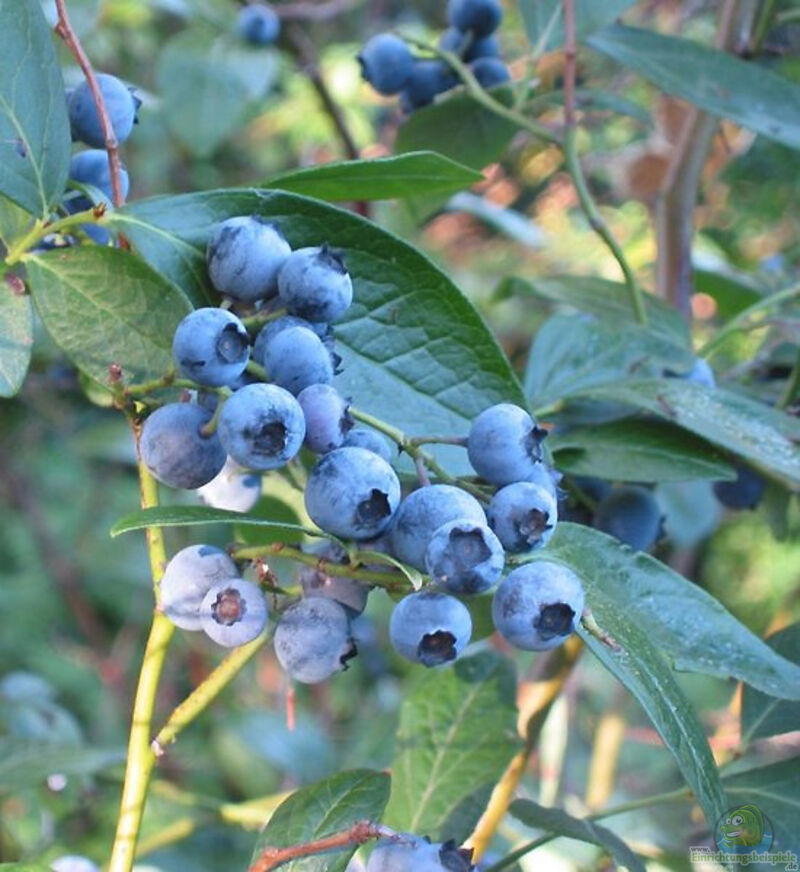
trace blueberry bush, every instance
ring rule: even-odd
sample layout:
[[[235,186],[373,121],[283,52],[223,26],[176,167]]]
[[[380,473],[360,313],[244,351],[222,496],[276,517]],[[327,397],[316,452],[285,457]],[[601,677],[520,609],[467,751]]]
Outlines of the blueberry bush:
[[[800,852],[800,605],[797,490],[800,485],[800,247],[797,242],[798,14],[791,0],[708,3],[458,0],[431,2],[167,0],[0,0],[0,480],[3,631],[0,635],[0,869],[19,872],[238,870],[389,872],[690,868],[689,848],[716,850],[737,806],[767,818],[773,851]]]

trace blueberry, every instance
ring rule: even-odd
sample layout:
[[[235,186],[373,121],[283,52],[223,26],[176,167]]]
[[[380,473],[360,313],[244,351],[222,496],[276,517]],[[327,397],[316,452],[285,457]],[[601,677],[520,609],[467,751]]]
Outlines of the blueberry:
[[[140,446],[142,460],[155,478],[173,488],[196,489],[208,483],[220,472],[226,462],[226,452],[216,434],[206,436],[200,431],[211,419],[212,413],[206,409],[190,403],[172,403],[159,408],[147,418],[142,428]]]
[[[64,855],[52,861],[50,865],[51,872],[100,872],[100,867],[92,861],[82,856],[76,855]]]
[[[69,169],[69,179],[78,183],[95,187],[111,202],[112,196],[111,174],[108,159],[108,152],[104,149],[89,149],[76,153],[71,159]],[[126,198],[129,192],[130,182],[128,173],[125,167],[121,165],[120,172],[120,181],[122,197]],[[86,204],[72,209],[73,213],[90,208],[91,202],[85,197],[79,197]]]
[[[410,833],[397,833],[392,836],[381,838],[376,844],[369,858],[365,872],[441,872],[444,868],[440,862],[439,851],[441,846]]]
[[[503,61],[495,57],[480,57],[469,65],[471,71],[481,86],[486,89],[508,82],[512,79],[508,68]]]
[[[434,98],[440,94],[458,85],[458,79],[446,63],[436,60],[426,60],[416,59],[413,65],[410,77],[402,93],[402,101],[404,108],[409,111],[423,107],[433,102]]]
[[[358,653],[351,637],[348,617],[344,608],[332,599],[312,597],[300,601],[286,609],[280,618],[275,631],[274,642],[275,653],[283,669],[295,680],[309,684],[318,683],[347,668],[347,662]]]
[[[305,503],[309,516],[322,530],[337,536],[361,540],[377,536],[390,524],[400,502],[400,485],[396,474],[390,465],[375,453],[356,447],[343,447],[325,454],[314,467],[308,478],[305,494]]]
[[[487,512],[489,523],[505,549],[513,553],[519,553],[542,547],[547,543],[552,536],[558,519],[556,499],[552,491],[531,482],[515,482],[500,489],[491,499]]]
[[[479,524],[486,524],[486,516],[478,501],[470,494],[454,486],[441,484],[422,487],[408,495],[401,503],[390,531],[390,537],[393,554],[398,559],[420,570],[425,571],[425,554],[433,533],[444,524],[452,520],[472,521]]]
[[[369,39],[357,57],[363,77],[379,93],[387,96],[399,93],[411,75],[414,59],[406,43],[398,37],[388,33],[381,33]]]
[[[54,688],[46,679],[34,673],[18,670],[6,674],[0,681],[0,697],[8,703],[19,704],[45,702],[53,700],[55,696]]]
[[[502,8],[499,0],[448,0],[447,11],[447,19],[449,24],[463,32],[469,31],[479,37],[487,36],[495,31],[498,27],[502,18]]]
[[[499,579],[504,567],[505,557],[501,542],[487,525],[463,520],[456,520],[444,524],[435,531],[427,547],[425,559],[426,569],[433,580],[442,583],[448,591],[459,594],[476,594],[490,589]]]
[[[712,369],[705,359],[697,357],[690,371],[684,376],[686,380],[712,388],[716,388],[716,381],[714,373]]]
[[[252,358],[257,361],[262,361],[264,356],[264,349],[274,336],[288,327],[304,327],[315,333],[330,350],[333,345],[333,332],[331,326],[324,322],[310,322],[304,319],[289,315],[285,315],[268,322],[262,327],[257,336],[253,347]]]
[[[301,570],[300,581],[305,597],[321,596],[334,600],[344,607],[351,618],[359,614],[366,608],[369,587],[353,579],[329,575],[325,570],[326,563],[335,563],[344,564],[349,562],[347,552],[335,543],[326,540],[322,540],[310,546],[306,546],[302,549],[319,557],[320,563],[317,568],[306,566]]]
[[[549,561],[537,561],[525,564],[514,570],[501,582],[493,598],[492,611],[494,625],[501,635],[515,647],[533,651],[548,650],[558,646],[573,632],[584,608],[584,590],[579,578],[568,567]]]
[[[260,635],[266,625],[268,611],[265,599],[260,589],[254,583],[233,577],[219,582],[208,590],[200,606],[199,613],[202,630],[215,642],[225,647],[236,647],[246,644]]]
[[[197,631],[203,628],[199,612],[201,604],[209,589],[219,582],[237,576],[236,565],[224,551],[209,545],[194,545],[183,549],[175,554],[167,565],[160,584],[161,606],[167,617],[177,626],[186,630]]]
[[[290,314],[315,322],[332,322],[340,318],[348,310],[353,298],[352,281],[339,254],[326,245],[297,249],[287,258],[278,275],[278,291],[281,299]]]
[[[502,403],[487,408],[474,419],[468,437],[467,449],[470,462],[477,474],[487,481],[500,486],[523,480],[528,476],[535,473],[536,465],[542,458],[541,443],[546,434],[524,409],[512,404]]]
[[[261,362],[265,368],[270,379],[296,396],[305,388],[314,384],[330,384],[334,374],[334,362],[331,353],[320,338],[310,329],[299,326],[292,326],[279,331],[263,344]]]
[[[206,307],[195,310],[184,318],[177,327],[173,340],[172,351],[180,375],[206,386],[221,386],[229,384],[238,378],[245,370],[250,354],[249,336],[241,320],[234,313],[218,308]]]
[[[743,465],[736,465],[737,477],[735,481],[720,481],[713,484],[714,493],[720,503],[725,506],[732,509],[754,509],[762,498],[766,485],[764,478],[750,468]]]
[[[129,87],[113,75],[100,73],[96,77],[115,136],[119,144],[124,142],[129,136],[136,121],[138,102]],[[83,80],[68,96],[67,105],[73,140],[79,140],[94,148],[103,148],[106,143],[97,109],[87,81]]]
[[[203,503],[211,507],[240,512],[248,512],[259,500],[261,493],[261,479],[259,475],[249,474],[243,471],[240,466],[229,458],[225,465],[218,475],[207,484],[197,489],[197,493]]]
[[[305,434],[305,423],[302,410],[297,401],[290,393],[277,385],[259,383],[242,387],[227,399],[220,414],[218,428],[220,441],[229,455],[238,463],[247,468],[263,470],[281,468],[300,451]]]
[[[267,45],[275,42],[280,34],[280,19],[272,7],[259,3],[253,3],[240,9],[237,21],[237,30],[240,37],[246,42],[252,45],[259,46]]]
[[[575,476],[574,482],[578,489],[590,499],[598,503],[604,499],[610,494],[612,489],[610,483],[604,480],[588,476]]]
[[[469,62],[485,57],[500,57],[500,48],[499,43],[496,37],[492,35],[486,37],[470,39],[468,46],[464,51],[462,47],[466,45],[469,35],[451,26],[444,32],[439,41],[439,47],[443,50],[452,52],[461,55],[464,61]]]
[[[662,531],[662,512],[652,492],[640,486],[624,486],[614,489],[598,506],[595,517],[595,527],[613,536],[636,550],[647,550],[657,541]]]
[[[389,631],[392,645],[403,657],[430,667],[441,665],[456,659],[471,639],[472,623],[468,609],[457,599],[449,595],[430,591],[422,591],[408,595],[397,603],[391,614]]]
[[[553,468],[543,463],[537,463],[531,472],[526,476],[524,480],[540,486],[552,493],[556,498],[559,494],[559,484],[563,476]]]
[[[208,240],[206,256],[210,280],[219,293],[247,302],[252,302],[274,296],[277,291],[277,277],[279,271],[291,252],[290,246],[276,225],[258,216],[242,216],[228,219],[215,227]]]
[[[352,427],[354,422],[349,413],[349,403],[332,386],[324,384],[314,384],[303,389],[297,398],[304,415],[306,427],[305,443],[314,453],[322,454],[342,446],[348,432]]]
[[[347,434],[344,440],[343,445],[363,448],[377,454],[389,463],[393,458],[393,452],[387,440],[380,434],[367,428],[359,428],[357,427],[350,430]]]

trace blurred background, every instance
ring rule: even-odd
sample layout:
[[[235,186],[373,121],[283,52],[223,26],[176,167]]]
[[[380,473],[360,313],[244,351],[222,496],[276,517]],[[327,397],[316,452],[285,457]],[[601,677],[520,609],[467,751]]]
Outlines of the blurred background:
[[[121,415],[88,401],[79,379],[40,329],[32,369],[19,397],[0,403],[0,769],[0,861],[71,852],[106,857],[116,818],[121,769],[104,769],[80,750],[121,760],[152,598],[143,537],[135,532],[110,540],[112,522],[137,507],[139,499],[132,442]],[[361,157],[389,155],[404,120],[395,100],[380,98],[361,80],[355,56],[368,36],[391,27],[434,42],[445,26],[443,2],[351,2],[333,19],[300,22],[306,55],[284,34],[274,48],[251,49],[236,38],[233,0],[69,0],[68,7],[96,68],[134,83],[142,102],[138,129],[121,150],[132,181],[131,199],[226,186],[255,185],[285,170],[348,158],[347,149],[323,107],[307,69],[317,65]],[[418,673],[393,655],[386,639],[390,599],[378,591],[360,620],[361,654],[349,672],[319,687],[297,688],[295,729],[287,728],[285,679],[267,648],[169,752],[147,807],[141,868],[177,872],[246,868],[255,835],[220,814],[220,804],[269,797],[343,768],[389,766],[400,704]],[[539,325],[555,311],[548,302],[516,293],[508,278],[572,274],[618,278],[616,263],[587,225],[557,150],[520,133],[485,170],[485,182],[451,200],[371,203],[371,218],[425,251],[461,288],[492,326],[520,374]],[[724,318],[800,277],[800,175],[795,151],[723,122],[702,179],[695,250],[694,335],[700,346]],[[708,482],[659,485],[668,534],[657,555],[706,589],[758,635],[772,634],[800,619],[800,513],[768,501],[755,511],[727,512],[713,499]],[[577,813],[680,786],[678,772],[636,702],[587,654],[551,714],[523,791],[544,804],[558,803]],[[644,287],[652,288],[655,248],[651,210],[687,107],[595,53],[581,52],[578,84],[597,93],[582,117],[580,147],[593,190]],[[785,317],[726,341],[711,357],[719,382],[762,392],[788,371],[800,322]],[[612,824],[660,868],[688,869],[685,848],[704,826],[683,804],[630,814]],[[677,676],[699,712],[720,761],[739,748],[738,694],[733,684],[702,676]],[[626,23],[712,42],[718,3],[645,0],[626,13]],[[219,660],[219,650],[196,634],[177,634],[157,705],[163,718]],[[800,82],[800,20],[787,13],[767,39],[761,62]],[[562,54],[554,50],[539,57],[534,69],[539,120],[558,120]],[[516,4],[508,4],[499,39],[516,79],[529,75],[529,46]],[[561,841],[535,854],[537,869],[598,869],[595,849]],[[77,751],[68,775],[53,775],[53,760],[19,756],[19,740],[41,740]],[[224,528],[167,531],[170,552],[197,541],[226,545]],[[296,494],[270,492],[257,511],[298,512]],[[796,731],[761,743],[764,761],[800,745]],[[431,145],[464,160],[457,135]],[[501,828],[496,851],[516,840],[521,824]],[[800,633],[783,639],[785,655],[800,661]],[[535,657],[516,654],[521,676],[535,675]],[[66,84],[80,75],[63,51]],[[779,1],[779,9],[790,14],[798,5]]]

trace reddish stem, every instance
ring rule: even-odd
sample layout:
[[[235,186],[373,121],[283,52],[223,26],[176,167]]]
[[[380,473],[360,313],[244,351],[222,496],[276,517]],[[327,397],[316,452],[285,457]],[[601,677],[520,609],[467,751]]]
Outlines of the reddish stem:
[[[565,122],[567,128],[574,128],[576,123],[576,58],[577,54],[576,35],[575,8],[574,0],[562,0],[563,6],[564,28],[565,41],[564,46],[564,62],[563,79]]]
[[[125,199],[122,192],[121,167],[118,144],[93,67],[78,37],[70,23],[66,7],[65,0],[55,0],[58,16],[56,31],[65,42],[76,59],[87,80],[99,117],[107,151],[110,171],[112,194],[112,201],[116,207],[122,206]]]

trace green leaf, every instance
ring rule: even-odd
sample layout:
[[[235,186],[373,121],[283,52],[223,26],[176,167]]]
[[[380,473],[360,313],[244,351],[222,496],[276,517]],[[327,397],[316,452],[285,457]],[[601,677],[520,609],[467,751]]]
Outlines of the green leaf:
[[[722,320],[727,320],[735,316],[750,306],[759,302],[769,293],[768,289],[759,286],[747,276],[729,271],[717,271],[695,268],[693,272],[693,284],[695,293],[704,293],[713,298],[717,305],[717,310]]]
[[[562,560],[580,573],[587,587],[587,600],[599,625],[614,638],[620,649],[615,651],[580,627],[579,635],[603,664],[626,688],[638,700],[673,757],[686,782],[692,789],[710,824],[716,821],[727,805],[714,759],[697,713],[684,694],[662,652],[662,647],[651,622],[643,622],[636,608],[639,601],[634,590],[627,591],[633,602],[622,604],[618,598],[622,592],[612,585],[605,589],[597,582],[601,575],[589,576],[585,568],[593,555],[589,552],[582,552],[584,572],[580,572],[576,561]],[[601,554],[597,563],[608,571],[609,565]],[[562,559],[563,555],[548,549],[553,559]]]
[[[467,166],[480,170],[503,154],[518,129],[517,125],[482,106],[466,93],[460,91],[434,104],[415,111],[403,124],[398,131],[395,147],[397,153],[431,150]],[[492,94],[500,99],[501,94]]]
[[[515,676],[511,662],[493,652],[484,652],[461,660],[444,670],[431,670],[421,676],[402,703],[397,738],[397,748],[392,768],[392,791],[384,822],[395,828],[429,836],[436,841],[455,839],[459,844],[468,836],[484,808],[470,800],[478,793],[491,790],[518,748],[520,741],[516,733]]]
[[[163,117],[174,136],[196,157],[208,157],[242,123],[250,101],[274,79],[278,63],[271,52],[249,53],[243,54],[227,37],[209,29],[196,28],[181,33],[171,39],[160,54],[155,71],[157,87],[162,99]],[[255,62],[259,80],[254,84],[250,68]]]
[[[800,420],[744,396],[717,387],[713,389],[681,379],[667,378],[623,381],[589,388],[572,395],[595,400],[619,402],[656,415],[713,443],[794,484],[800,483],[800,450],[795,443],[800,437]]]
[[[350,212],[300,196],[277,191],[229,190],[140,201],[114,213],[108,219],[122,229],[142,256],[183,289],[202,294],[207,286],[204,250],[212,226],[230,216],[256,213],[276,221],[294,248],[327,242],[341,251],[354,283],[354,305],[336,327],[337,350],[344,358],[344,372],[335,380],[340,392],[353,397],[369,413],[404,429],[411,420],[421,432],[465,434],[473,417],[489,405],[502,401],[525,404],[524,396],[496,340],[473,307],[446,276],[423,255],[398,238]],[[454,474],[470,471],[462,449],[436,445],[436,455]]]
[[[552,433],[548,440],[548,446],[553,454],[556,467],[561,471],[579,475],[590,475],[610,480],[644,482],[684,481],[700,479],[733,479],[737,476],[730,464],[707,442],[682,429],[663,422],[646,419],[628,419],[587,427],[572,427]]]
[[[502,298],[514,295],[532,295],[554,303],[567,305],[592,315],[615,328],[637,326],[637,321],[632,307],[628,289],[624,284],[593,277],[559,276],[554,278],[529,280],[513,277],[505,279],[496,290],[495,296]],[[675,308],[646,293],[644,297],[651,331],[680,347],[690,348],[689,330],[685,321]]]
[[[567,395],[592,386],[634,377],[661,376],[665,369],[688,371],[695,359],[690,351],[654,330],[631,324],[623,332],[615,325],[578,313],[552,315],[537,331],[526,366],[524,388],[534,407],[550,404]]]
[[[540,45],[546,51],[562,46],[564,41],[563,17],[561,0],[521,0],[520,6],[527,34],[532,46],[536,47]],[[595,31],[611,23],[637,0],[605,0],[601,2],[594,0],[576,0],[575,6],[576,24],[576,35],[579,41]]]
[[[594,49],[633,69],[664,92],[682,98],[713,114],[730,119],[765,136],[795,148],[800,148],[800,94],[795,84],[765,68],[722,51],[704,46],[682,38],[662,35],[646,30],[613,25],[591,36],[586,42]]]
[[[360,820],[379,822],[389,796],[390,778],[384,773],[362,769],[341,772],[295,792],[278,807],[257,839],[251,862],[255,863],[265,847],[284,847],[305,843],[344,831]],[[355,845],[327,853],[294,860],[280,865],[282,872],[343,872],[355,850]]]
[[[31,302],[29,296],[15,292],[6,280],[0,283],[0,397],[10,397],[15,395],[19,390],[25,377],[30,361],[33,343],[33,316]]]
[[[773,826],[774,836],[771,852],[788,851],[800,852],[797,821],[800,810],[800,757],[796,756],[773,764],[740,772],[725,778],[724,785],[731,803],[742,805],[753,803],[768,817]],[[779,864],[770,868],[781,868]]]
[[[646,872],[645,864],[616,834],[604,827],[591,821],[576,818],[557,808],[544,807],[530,800],[518,799],[511,803],[509,813],[527,826],[549,833],[556,833],[564,837],[574,839],[596,845],[605,849],[618,865],[635,872]]]
[[[482,174],[432,151],[418,151],[390,157],[332,163],[293,171],[271,178],[263,186],[267,188],[279,189],[328,201],[379,200],[410,197],[415,195],[457,191],[482,180]]]
[[[107,385],[109,364],[121,365],[123,384],[161,376],[173,366],[171,347],[175,328],[192,307],[184,295],[136,256],[115,248],[88,245],[32,256],[26,260],[30,285],[36,307],[53,339],[80,369],[100,384]]]
[[[560,523],[545,553],[534,559],[555,559],[571,567],[582,579],[586,587],[587,599],[600,624],[614,635],[616,626],[641,628],[650,642],[681,671],[699,672],[724,678],[737,678],[766,693],[785,699],[800,699],[800,667],[783,658],[734,618],[714,597],[649,555],[634,551],[601,532],[576,524]]]
[[[742,742],[745,746],[755,739],[791,732],[800,729],[800,702],[788,702],[765,694],[746,686],[743,689],[741,708],[741,730]],[[780,655],[795,663],[800,664],[800,624],[793,624],[774,634],[766,640],[767,644]]]
[[[324,533],[292,523],[276,522],[260,516],[203,506],[161,506],[134,511],[118,520],[111,529],[110,536],[116,537],[126,532],[143,529],[149,526],[169,527],[184,526],[192,526],[221,523],[263,527],[288,533],[295,540],[302,535],[338,540]]]
[[[51,774],[86,776],[113,767],[125,760],[124,749],[106,749],[66,746],[52,746],[4,739],[0,746],[0,793],[12,793],[28,787],[42,785]]]
[[[63,82],[49,27],[37,0],[16,0],[0,4],[0,192],[31,213],[44,218],[63,193],[66,182],[70,155],[70,135]]]

